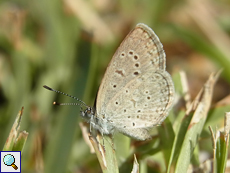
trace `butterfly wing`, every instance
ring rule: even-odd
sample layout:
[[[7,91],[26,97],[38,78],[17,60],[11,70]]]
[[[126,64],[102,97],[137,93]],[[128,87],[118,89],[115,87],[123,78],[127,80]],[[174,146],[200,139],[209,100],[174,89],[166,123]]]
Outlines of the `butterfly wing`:
[[[131,132],[133,128],[148,128],[161,123],[167,115],[171,107],[174,95],[174,86],[170,75],[165,70],[165,54],[161,42],[151,28],[143,24],[138,24],[127,36],[116,51],[106,71],[98,92],[98,95],[96,105],[96,109],[98,118],[104,119],[112,124],[117,130],[122,132],[127,131],[124,134],[132,136]]]

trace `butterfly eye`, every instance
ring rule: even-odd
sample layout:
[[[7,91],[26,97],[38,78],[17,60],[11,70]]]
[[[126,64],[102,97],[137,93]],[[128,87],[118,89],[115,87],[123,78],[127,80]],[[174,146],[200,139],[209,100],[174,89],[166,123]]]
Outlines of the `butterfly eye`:
[[[92,112],[89,110],[87,110],[87,114],[90,114]]]

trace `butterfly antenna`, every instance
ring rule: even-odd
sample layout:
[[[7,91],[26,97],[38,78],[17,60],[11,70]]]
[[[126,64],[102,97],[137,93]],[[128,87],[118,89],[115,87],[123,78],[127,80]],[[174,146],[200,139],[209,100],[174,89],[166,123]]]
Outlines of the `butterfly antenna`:
[[[66,96],[70,97],[80,102],[81,102],[81,104],[77,103],[61,103],[53,102],[54,105],[73,105],[84,106],[88,107],[84,102],[76,97],[73,96],[62,92],[54,89],[50,87],[46,86],[48,85],[43,85],[44,88],[48,90],[53,91],[57,93],[62,94]]]

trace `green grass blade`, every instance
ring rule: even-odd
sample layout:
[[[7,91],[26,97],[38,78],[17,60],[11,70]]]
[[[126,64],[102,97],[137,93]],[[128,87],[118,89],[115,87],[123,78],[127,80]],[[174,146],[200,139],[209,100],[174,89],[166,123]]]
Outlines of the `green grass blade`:
[[[214,85],[218,77],[220,72],[211,74],[208,80],[205,84],[203,88],[194,101],[191,108],[194,109],[195,107],[195,111],[186,133],[180,153],[176,164],[175,171],[177,173],[182,173],[186,172],[190,163],[191,159],[193,155],[194,148],[196,147],[199,137],[204,125],[207,115],[211,102],[212,94]]]

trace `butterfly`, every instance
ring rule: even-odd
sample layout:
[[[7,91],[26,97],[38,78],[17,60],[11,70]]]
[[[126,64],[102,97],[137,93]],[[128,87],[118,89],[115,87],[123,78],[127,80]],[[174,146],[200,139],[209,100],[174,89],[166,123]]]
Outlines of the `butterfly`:
[[[82,100],[80,106],[86,106],[85,110],[81,110],[81,115],[90,125],[90,129],[96,129],[103,135],[107,135],[112,134],[116,131],[137,140],[144,140],[152,138],[148,130],[162,123],[167,116],[173,104],[175,92],[174,85],[171,76],[166,70],[166,56],[161,43],[158,37],[151,28],[144,24],[139,23],[125,38],[116,51],[106,70],[98,91],[95,108],[87,106]],[[47,86],[43,86],[47,89],[54,91],[59,92]]]

